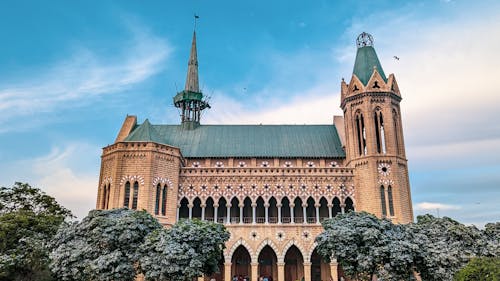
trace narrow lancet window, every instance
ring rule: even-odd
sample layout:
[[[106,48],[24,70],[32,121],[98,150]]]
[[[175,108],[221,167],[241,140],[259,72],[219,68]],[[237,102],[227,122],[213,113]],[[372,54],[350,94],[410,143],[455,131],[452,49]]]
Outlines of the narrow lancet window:
[[[383,185],[381,186],[380,187],[380,196],[381,200],[382,214],[383,216],[387,216],[386,202],[385,195],[385,189]]]
[[[123,206],[128,208],[129,207],[130,195],[130,182],[127,181],[125,185],[125,191],[124,202]]]
[[[398,118],[397,114],[395,110],[393,110],[393,115],[394,131],[395,137],[396,153],[398,153],[399,155],[400,150],[399,146],[400,146],[398,127]]]
[[[361,134],[360,121],[359,116],[356,116],[356,129],[358,148],[359,155],[362,155],[362,145]]]
[[[385,154],[386,154],[386,147],[385,136],[385,132],[383,118],[382,113],[380,113],[380,135],[381,139],[382,153]]]
[[[105,205],[105,209],[109,209],[110,192],[110,184],[109,184],[105,187],[106,189]]]
[[[101,204],[101,209],[106,209],[107,192],[107,186],[104,186],[102,189],[102,193],[101,197],[102,195]]]
[[[162,200],[161,207],[162,205],[161,212],[161,213],[164,217],[166,214],[166,210],[167,194],[167,186],[166,184],[163,188],[162,193]]]
[[[134,183],[133,194],[132,205],[132,209],[136,210],[137,208],[138,196],[139,190],[139,186],[138,182],[136,182]]]
[[[393,199],[392,190],[392,186],[388,186],[388,196],[389,206],[389,210],[390,216],[394,216],[394,212]]]
[[[161,186],[159,183],[156,187],[156,192],[155,209],[155,215],[158,215],[159,213],[160,200],[161,190]]]
[[[374,111],[374,121],[375,125],[376,139],[377,153],[380,153],[381,151],[381,141],[380,134],[379,117],[377,110],[375,113]]]
[[[366,137],[366,129],[365,127],[363,115],[361,115],[361,119],[362,135],[362,140],[363,154],[366,155],[367,155]]]

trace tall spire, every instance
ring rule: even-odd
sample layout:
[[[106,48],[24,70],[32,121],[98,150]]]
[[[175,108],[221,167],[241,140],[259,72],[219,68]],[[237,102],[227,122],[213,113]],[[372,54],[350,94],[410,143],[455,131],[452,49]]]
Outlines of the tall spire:
[[[201,117],[201,112],[205,109],[210,107],[209,103],[207,102],[199,88],[198,67],[196,39],[196,33],[194,30],[190,55],[188,63],[188,68],[185,89],[177,94],[173,99],[175,107],[180,108],[181,121],[184,129],[195,129],[199,124]],[[195,15],[195,24],[198,17]]]
[[[376,53],[375,49],[373,47],[373,38],[370,34],[363,32],[358,37],[356,41],[357,45],[357,52],[353,72],[362,83],[366,85],[373,73],[375,68],[384,80],[387,83],[387,79],[385,75]]]
[[[190,55],[188,63],[188,69],[185,87],[185,91],[193,92],[198,93],[200,92],[199,88],[198,69],[197,51],[196,42],[196,31],[194,31],[193,34],[191,49]]]

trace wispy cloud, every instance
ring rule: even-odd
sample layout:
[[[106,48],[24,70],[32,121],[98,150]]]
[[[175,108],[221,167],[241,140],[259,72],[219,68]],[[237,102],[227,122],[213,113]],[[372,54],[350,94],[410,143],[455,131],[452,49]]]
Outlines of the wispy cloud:
[[[0,127],[5,131],[14,129],[5,125],[8,121],[21,116],[36,115],[41,113],[54,111],[63,107],[70,108],[93,101],[96,97],[107,94],[118,93],[146,80],[164,67],[164,62],[168,57],[171,51],[171,47],[165,40],[158,37],[146,30],[135,27],[131,31],[132,37],[129,42],[124,42],[124,48],[115,52],[111,57],[100,54],[84,46],[79,46],[73,54],[48,67],[38,75],[25,75],[26,79],[18,79],[18,83],[9,85],[0,80]]]
[[[427,211],[446,210],[458,210],[462,208],[459,206],[433,202],[422,202],[416,204],[414,209],[417,211]]]

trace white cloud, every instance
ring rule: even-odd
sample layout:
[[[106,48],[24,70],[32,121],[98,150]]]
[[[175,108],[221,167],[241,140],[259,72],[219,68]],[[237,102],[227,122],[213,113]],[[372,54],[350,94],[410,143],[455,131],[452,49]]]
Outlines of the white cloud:
[[[442,203],[428,202],[423,202],[415,204],[414,209],[417,211],[424,211],[449,210],[458,210],[462,208],[459,206],[446,204]]]
[[[51,151],[47,154],[33,159],[27,159],[21,160],[1,166],[2,173],[1,177],[2,185],[8,186],[15,181],[29,182],[32,186],[39,188],[57,200],[61,205],[69,209],[80,219],[87,215],[88,211],[95,208],[99,171],[99,158],[100,150],[98,145],[79,142],[70,142],[53,147]],[[22,173],[22,178],[18,178],[20,170]],[[87,167],[92,167],[92,170],[84,169]]]
[[[162,68],[172,49],[167,42],[146,31],[135,27],[132,31],[133,38],[129,44],[124,44],[125,48],[114,53],[111,58],[100,55],[84,47],[80,47],[72,56],[64,59],[34,76],[27,75],[16,84],[8,85],[0,81],[0,124],[3,130],[10,130],[14,128],[2,125],[17,117],[53,111],[62,108],[74,107],[89,102],[94,98],[101,95],[115,93],[125,90],[136,84],[144,81],[156,73]]]

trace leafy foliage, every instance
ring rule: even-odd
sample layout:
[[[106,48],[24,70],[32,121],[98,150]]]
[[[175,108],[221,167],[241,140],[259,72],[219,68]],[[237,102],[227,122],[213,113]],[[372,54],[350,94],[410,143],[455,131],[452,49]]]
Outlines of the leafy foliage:
[[[168,280],[173,281],[190,280],[202,274],[210,275],[218,270],[218,265],[221,258],[224,247],[224,243],[229,239],[229,234],[223,225],[198,220],[183,220],[174,225],[171,229],[166,229],[156,230],[147,237],[145,242],[141,247],[142,257],[140,261],[146,280]]]
[[[466,226],[447,217],[440,218],[436,218],[431,215],[425,215],[423,216],[417,216],[417,224],[408,225],[408,230],[415,236],[414,240],[421,250],[417,253],[416,262],[417,269],[420,273],[423,280],[452,280],[454,273],[467,264],[472,257],[479,256],[487,256],[491,254],[488,249],[488,242],[483,233],[474,226]]]
[[[47,244],[56,233],[60,225],[67,219],[72,217],[71,212],[67,209],[58,204],[54,198],[47,195],[39,189],[31,187],[29,184],[16,182],[12,188],[0,187],[0,280],[53,280],[48,269],[49,259]]]
[[[138,267],[139,254],[138,248],[143,242],[145,237],[153,231],[163,228],[147,211],[136,211],[125,209],[114,209],[112,210],[92,210],[81,222],[68,225],[60,228],[51,243],[53,249],[50,255],[52,261],[50,265],[51,269],[60,280],[84,280],[105,281],[117,280],[132,281],[140,271]]]
[[[458,271],[454,278],[455,281],[474,281],[478,280],[485,281],[500,281],[500,258],[486,257],[482,257],[480,258],[473,258],[465,267]]]
[[[352,278],[359,280],[371,280],[374,274],[385,280],[399,280],[403,278],[408,278],[413,262],[414,251],[418,250],[406,232],[404,227],[394,225],[387,220],[381,220],[370,214],[363,212],[358,213],[351,212],[325,221],[323,224],[325,231],[317,237],[316,242],[318,243],[317,248],[318,253],[326,259],[334,258],[338,259],[346,274]]]
[[[417,223],[405,225],[395,225],[386,219],[381,220],[370,214],[363,213],[351,213],[338,216],[323,223],[325,231],[317,237],[317,250],[325,259],[336,258],[348,276],[358,280],[370,280],[375,275],[381,280],[406,280],[412,272],[418,271],[424,281],[445,281],[452,280],[454,274],[472,258],[481,256],[486,257],[499,257],[499,251],[500,223],[487,224],[483,232],[474,226],[466,226],[449,218],[436,218],[431,215],[418,216]]]

